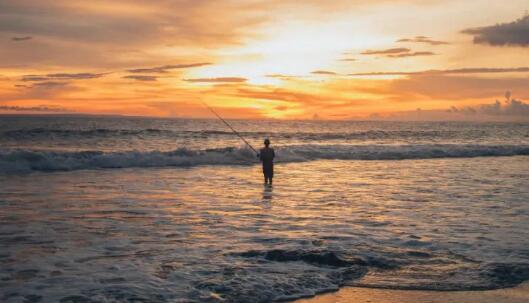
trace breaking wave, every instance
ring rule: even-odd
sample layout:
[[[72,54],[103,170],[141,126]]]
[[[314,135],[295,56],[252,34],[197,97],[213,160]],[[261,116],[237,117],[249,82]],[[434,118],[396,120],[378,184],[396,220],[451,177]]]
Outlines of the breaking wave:
[[[144,167],[189,167],[203,165],[252,165],[257,163],[256,155],[249,149],[229,147],[223,148],[196,150],[181,148],[171,151],[155,151],[143,152],[137,151],[115,152],[89,151],[70,152],[66,151],[43,151],[18,149],[0,150],[0,173],[32,171],[64,171],[85,169]],[[529,145],[479,145],[457,144],[433,144],[429,145],[418,144],[414,145],[296,145],[277,147],[277,162],[302,162],[322,159],[337,160],[394,160],[417,159],[450,158],[483,157],[529,155]]]

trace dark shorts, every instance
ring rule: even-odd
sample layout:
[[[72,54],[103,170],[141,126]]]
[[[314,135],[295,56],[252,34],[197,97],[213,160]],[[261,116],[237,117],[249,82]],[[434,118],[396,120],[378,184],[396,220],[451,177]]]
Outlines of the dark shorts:
[[[265,177],[273,178],[273,164],[263,164],[263,173]]]

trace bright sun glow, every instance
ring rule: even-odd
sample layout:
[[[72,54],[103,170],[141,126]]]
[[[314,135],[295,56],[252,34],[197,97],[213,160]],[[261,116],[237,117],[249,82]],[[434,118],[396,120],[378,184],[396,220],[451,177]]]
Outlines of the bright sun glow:
[[[328,119],[404,118],[408,115],[415,119],[419,110],[422,116],[437,119],[468,119],[464,114],[491,105],[508,90],[524,103],[529,95],[527,50],[528,18],[519,15],[527,6],[526,1],[514,0],[507,6],[495,1],[401,1],[397,3],[380,0],[367,2],[345,1],[274,2],[200,1],[91,1],[56,1],[44,0],[36,4],[13,4],[13,13],[6,7],[5,16],[14,19],[7,28],[0,25],[0,76],[0,112],[77,113],[199,117],[208,116],[201,105],[204,100],[224,109],[228,116],[235,118]],[[519,119],[494,115],[495,119]]]

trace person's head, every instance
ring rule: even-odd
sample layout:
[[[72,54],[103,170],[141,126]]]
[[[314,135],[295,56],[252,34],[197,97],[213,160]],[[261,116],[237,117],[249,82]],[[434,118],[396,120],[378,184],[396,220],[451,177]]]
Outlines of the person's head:
[[[270,140],[267,138],[265,138],[264,143],[264,144],[267,148],[270,144]]]

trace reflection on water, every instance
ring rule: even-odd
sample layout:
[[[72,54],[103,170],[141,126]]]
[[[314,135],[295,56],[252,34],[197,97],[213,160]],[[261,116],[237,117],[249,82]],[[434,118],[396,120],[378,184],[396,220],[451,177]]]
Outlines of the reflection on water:
[[[264,203],[269,203],[272,201],[273,195],[273,186],[269,185],[265,185],[264,187],[263,185],[263,190],[262,199]]]
[[[186,300],[207,301],[254,302],[294,298],[336,288],[346,283],[374,287],[442,289],[479,289],[511,286],[529,277],[529,187],[529,157],[522,157],[388,161],[318,161],[277,165],[274,187],[262,187],[260,167],[208,166],[189,168],[95,170],[7,176],[0,176],[0,302],[20,302],[41,296],[42,302],[75,301],[79,302],[124,301],[170,302]]]

